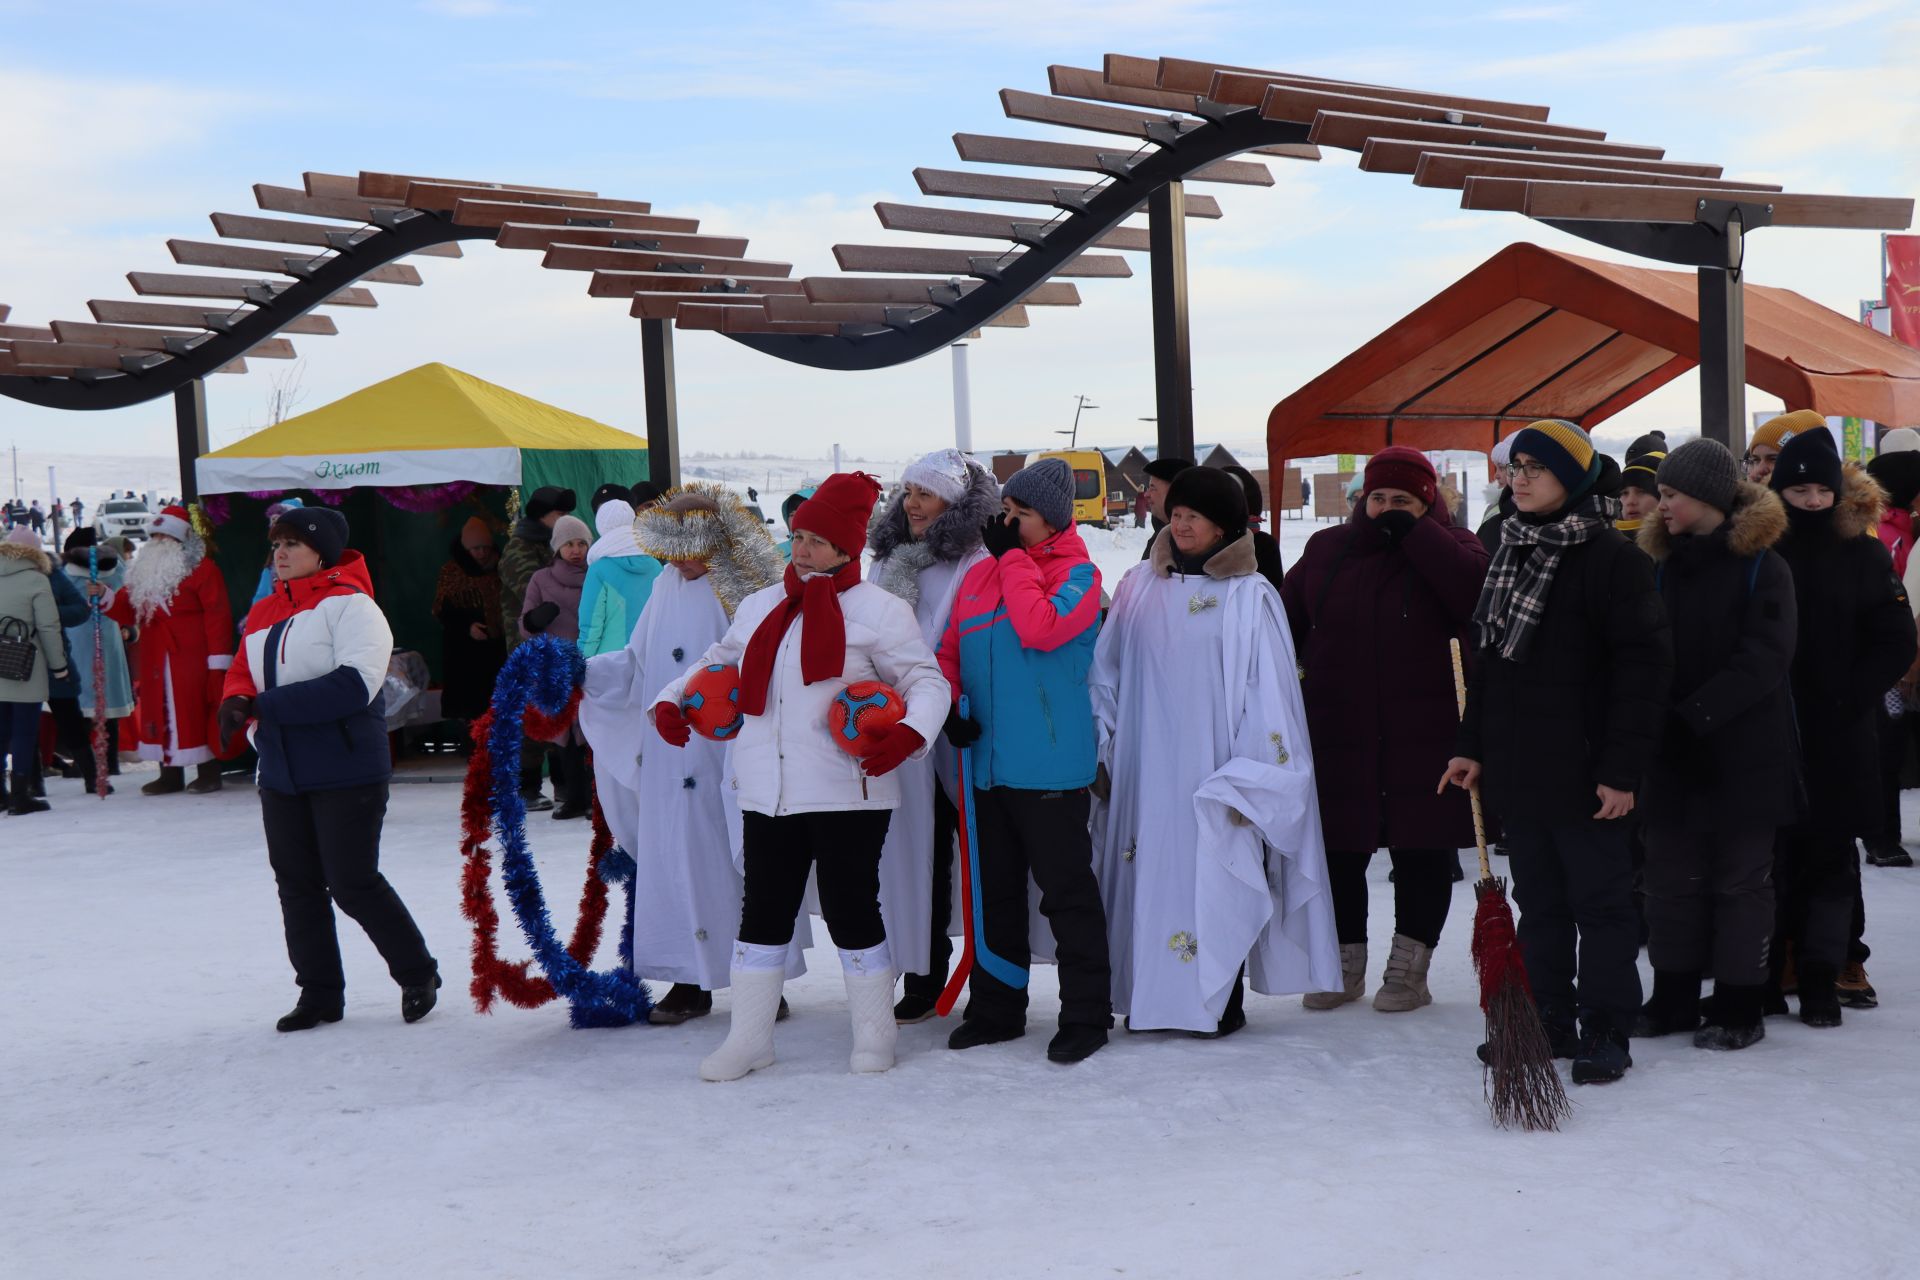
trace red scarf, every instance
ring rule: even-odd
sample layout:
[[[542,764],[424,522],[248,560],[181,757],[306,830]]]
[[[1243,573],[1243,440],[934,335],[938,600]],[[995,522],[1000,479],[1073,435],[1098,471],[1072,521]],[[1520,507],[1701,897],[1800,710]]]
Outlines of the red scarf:
[[[860,561],[855,557],[831,573],[818,573],[804,580],[790,563],[783,578],[787,598],[764,618],[746,647],[741,677],[740,708],[745,715],[761,715],[765,710],[776,654],[789,627],[797,617],[802,617],[801,670],[804,685],[839,677],[845,666],[845,623],[837,595],[861,581]]]

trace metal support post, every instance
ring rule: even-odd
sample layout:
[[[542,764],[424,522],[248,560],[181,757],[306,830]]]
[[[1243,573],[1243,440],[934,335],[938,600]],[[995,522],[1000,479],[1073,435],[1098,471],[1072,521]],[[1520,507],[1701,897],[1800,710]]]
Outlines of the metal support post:
[[[1158,457],[1194,457],[1194,435],[1184,219],[1184,183],[1173,180],[1157,190],[1148,199],[1158,450]]]
[[[650,480],[664,487],[675,487],[680,481],[679,440],[673,354],[672,321],[664,319],[642,319],[641,324],[643,369]]]
[[[951,345],[954,412],[955,446],[961,453],[972,453],[972,444],[968,344],[960,342]]]
[[[180,493],[181,501],[191,503],[197,500],[196,459],[209,451],[205,387],[203,379],[194,378],[174,390]]]
[[[1744,452],[1747,432],[1744,394],[1746,375],[1742,273],[1736,268],[1700,267],[1698,271],[1699,361],[1698,369],[1702,436],[1722,442],[1737,456]]]

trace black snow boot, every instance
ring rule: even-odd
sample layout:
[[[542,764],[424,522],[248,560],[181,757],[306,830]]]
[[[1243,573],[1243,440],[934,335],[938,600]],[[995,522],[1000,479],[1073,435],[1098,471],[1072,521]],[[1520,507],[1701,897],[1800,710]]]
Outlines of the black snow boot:
[[[401,1010],[405,1023],[414,1023],[425,1017],[434,1007],[437,1001],[437,991],[442,984],[437,974],[429,984],[402,987]]]
[[[1616,1029],[1611,1018],[1590,1010],[1582,1020],[1583,1025],[1578,1047],[1571,1068],[1571,1079],[1576,1084],[1594,1084],[1618,1081],[1632,1065],[1628,1036]]]
[[[48,811],[51,807],[46,801],[35,797],[30,777],[16,770],[12,774],[7,813],[13,816],[19,816]]]
[[[936,1013],[937,998],[928,996],[910,988],[894,1005],[894,1017],[897,1025],[915,1025],[931,1019]]]
[[[1023,1024],[1012,1024],[981,1017],[964,1019],[949,1036],[948,1049],[963,1050],[980,1046],[1010,1041],[1024,1036],[1025,1028]]]
[[[1244,1009],[1244,968],[1236,977],[1221,1018],[1213,1031],[1190,1032],[1194,1038],[1207,1039],[1222,1038],[1244,1028],[1248,1024]]]
[[[1839,1027],[1842,1023],[1842,1008],[1836,986],[1839,972],[1834,966],[1808,961],[1801,965],[1799,975],[1799,1016],[1801,1021],[1811,1027],[1824,1028]]]
[[[1718,983],[1708,1007],[1706,1023],[1694,1033],[1694,1045],[1699,1048],[1724,1051],[1742,1050],[1765,1038],[1765,1029],[1762,1014],[1763,986]]]
[[[712,1012],[713,995],[694,984],[675,983],[661,1000],[655,1003],[647,1018],[647,1022],[658,1025],[677,1025],[691,1019],[706,1016]]]
[[[293,1010],[280,1018],[276,1023],[276,1030],[283,1033],[309,1030],[323,1023],[336,1023],[342,1020],[342,1012],[335,1010],[322,1010],[298,1003]]]
[[[1913,856],[1896,840],[1882,838],[1868,842],[1865,853],[1865,860],[1870,866],[1910,868],[1914,865]]]
[[[143,785],[140,789],[142,795],[153,796],[183,792],[186,788],[183,767],[163,766],[160,769],[158,778]]]
[[[1060,1064],[1074,1064],[1082,1061],[1109,1043],[1107,1028],[1083,1024],[1068,1024],[1060,1028],[1048,1045],[1047,1060]]]
[[[1580,1039],[1573,1011],[1555,1002],[1538,1007],[1541,1022],[1549,1044],[1552,1057],[1556,1059],[1574,1059],[1579,1053]],[[1488,1046],[1483,1042],[1476,1049],[1476,1055],[1481,1064],[1489,1064]]]
[[[1699,1027],[1700,1019],[1700,993],[1701,973],[1683,973],[1655,970],[1652,995],[1640,1012],[1632,1029],[1633,1038],[1651,1038],[1680,1033],[1690,1034]]]
[[[187,793],[198,795],[209,794],[223,790],[223,786],[220,762],[216,761],[203,762],[195,767],[195,779],[184,788]]]

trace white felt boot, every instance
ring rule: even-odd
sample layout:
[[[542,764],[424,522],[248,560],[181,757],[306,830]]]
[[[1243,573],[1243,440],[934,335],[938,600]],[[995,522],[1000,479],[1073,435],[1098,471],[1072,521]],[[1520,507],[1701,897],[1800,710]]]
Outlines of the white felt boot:
[[[861,951],[840,950],[848,999],[853,1038],[849,1069],[856,1073],[884,1072],[894,1066],[898,1027],[892,1009],[894,977],[888,945],[884,941],[878,946]]]
[[[703,1060],[699,1069],[701,1079],[712,1082],[735,1080],[774,1063],[773,1032],[781,998],[787,954],[787,947],[770,947],[736,942],[730,980],[732,1008],[727,1038],[719,1048]]]

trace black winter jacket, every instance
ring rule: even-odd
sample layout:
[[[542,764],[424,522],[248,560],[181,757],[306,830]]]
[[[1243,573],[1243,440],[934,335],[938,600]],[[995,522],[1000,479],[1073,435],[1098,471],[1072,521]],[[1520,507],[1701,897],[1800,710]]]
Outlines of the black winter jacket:
[[[1590,818],[1599,808],[1596,785],[1637,792],[1660,735],[1673,659],[1667,625],[1656,594],[1651,561],[1624,536],[1610,529],[1564,552],[1526,660],[1518,663],[1482,649],[1474,668],[1456,752],[1483,765],[1482,789],[1490,807],[1506,821],[1565,823]]]
[[[1798,642],[1791,670],[1808,801],[1807,825],[1827,833],[1849,837],[1868,834],[1880,812],[1876,711],[1885,693],[1908,669],[1916,649],[1915,625],[1908,600],[1893,570],[1891,556],[1875,534],[1885,502],[1885,491],[1856,463],[1848,462],[1839,503],[1822,513],[1787,509],[1789,532],[1777,548],[1792,570],[1798,610]]]
[[[1791,570],[1772,547],[1786,532],[1786,515],[1779,497],[1760,485],[1742,481],[1729,518],[1710,534],[1671,536],[1660,519],[1649,520],[1639,532],[1639,543],[1656,562],[1660,591],[1671,626],[1675,665],[1670,710],[1640,809],[1649,824],[1697,830],[1789,824],[1803,811],[1803,794],[1789,680],[1797,633],[1797,609]]]

